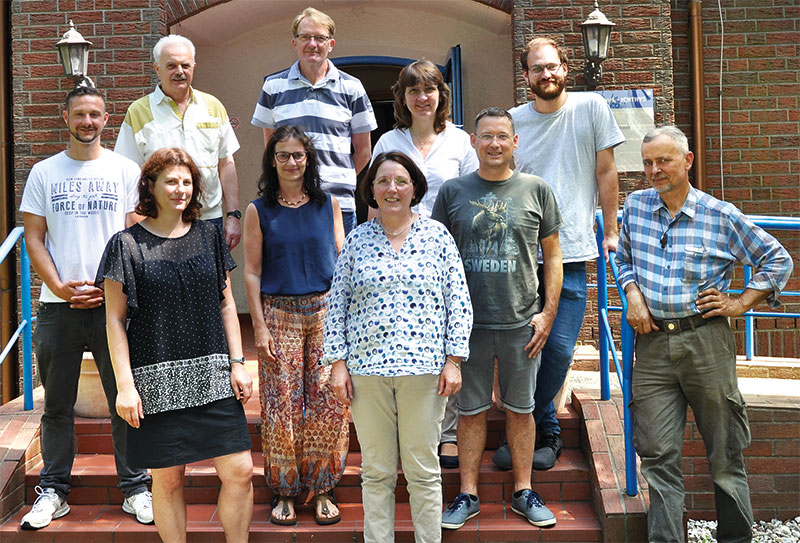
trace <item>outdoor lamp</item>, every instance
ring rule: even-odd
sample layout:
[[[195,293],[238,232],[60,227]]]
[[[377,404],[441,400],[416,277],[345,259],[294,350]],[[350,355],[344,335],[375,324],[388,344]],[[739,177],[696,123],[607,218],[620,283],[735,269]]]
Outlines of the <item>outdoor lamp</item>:
[[[72,19],[69,23],[70,28],[56,45],[58,49],[60,59],[66,75],[76,80],[76,86],[94,86],[91,80],[86,76],[88,65],[88,50],[91,43],[83,38],[83,36],[75,29]]]
[[[589,87],[594,88],[598,85],[602,76],[602,69],[601,64],[607,57],[611,31],[615,24],[609,21],[599,8],[596,0],[594,1],[594,9],[581,25],[582,37],[587,59],[584,68],[584,77]]]

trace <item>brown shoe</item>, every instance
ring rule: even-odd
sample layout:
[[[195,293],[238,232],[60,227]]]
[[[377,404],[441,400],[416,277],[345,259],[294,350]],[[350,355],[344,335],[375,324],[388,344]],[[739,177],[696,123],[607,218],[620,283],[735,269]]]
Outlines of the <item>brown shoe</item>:
[[[337,523],[341,520],[341,514],[339,513],[332,517],[328,517],[330,511],[328,507],[328,501],[338,506],[333,490],[330,491],[318,494],[313,498],[315,519],[318,525],[331,525]],[[318,513],[317,505],[321,502],[322,506]]]
[[[274,495],[271,502],[272,510],[270,518],[270,522],[277,525],[286,526],[296,525],[297,521],[296,511],[293,516],[289,516],[291,512],[289,505],[294,503],[294,497]],[[275,516],[275,512],[280,512],[284,518],[280,519]]]

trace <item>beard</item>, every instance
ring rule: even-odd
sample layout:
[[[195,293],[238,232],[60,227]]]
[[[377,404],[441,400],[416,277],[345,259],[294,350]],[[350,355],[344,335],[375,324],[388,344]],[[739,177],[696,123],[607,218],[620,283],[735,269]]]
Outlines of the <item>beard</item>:
[[[673,191],[678,187],[678,183],[671,181],[667,183],[662,185],[657,185],[653,184],[654,187],[659,194],[667,193]]]
[[[69,131],[72,136],[79,142],[86,144],[92,143],[97,140],[100,136],[102,130],[98,130],[91,136],[83,136],[77,131],[79,130],[74,130],[70,129]]]
[[[553,76],[546,82],[539,81],[529,86],[534,95],[544,100],[552,100],[558,97],[564,90],[566,82],[564,77]]]

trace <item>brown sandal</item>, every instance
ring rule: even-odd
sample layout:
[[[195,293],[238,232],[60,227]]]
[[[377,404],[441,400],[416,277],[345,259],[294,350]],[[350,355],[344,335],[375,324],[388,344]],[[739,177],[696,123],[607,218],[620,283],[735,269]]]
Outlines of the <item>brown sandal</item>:
[[[318,494],[313,498],[314,504],[314,513],[317,524],[322,525],[331,525],[337,523],[341,520],[341,513],[340,513],[333,517],[328,517],[329,512],[327,501],[329,501],[338,506],[333,490]],[[319,502],[322,502],[321,515],[317,514],[317,506]]]
[[[293,497],[287,496],[274,495],[271,501],[272,508],[272,512],[270,516],[270,522],[277,525],[286,526],[296,525],[297,521],[296,511],[294,517],[288,517],[290,512],[289,507],[289,502],[293,501]],[[276,518],[273,514],[278,511],[288,518],[280,519]],[[280,511],[278,508],[280,505]]]

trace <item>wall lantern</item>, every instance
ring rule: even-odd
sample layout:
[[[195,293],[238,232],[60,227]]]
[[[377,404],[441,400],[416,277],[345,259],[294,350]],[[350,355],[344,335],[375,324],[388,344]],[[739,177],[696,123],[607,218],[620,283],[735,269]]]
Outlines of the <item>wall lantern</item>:
[[[587,60],[584,67],[584,77],[589,87],[594,88],[599,84],[602,77],[602,70],[601,63],[607,58],[611,31],[615,24],[609,21],[599,8],[596,0],[594,1],[594,9],[587,18],[580,26]]]
[[[56,45],[59,52],[60,60],[65,72],[66,76],[73,78],[76,82],[76,86],[94,86],[91,80],[86,76],[88,65],[88,52],[91,42],[87,41],[83,37],[75,28],[72,19],[69,23],[70,28]]]

